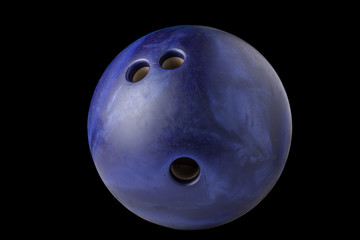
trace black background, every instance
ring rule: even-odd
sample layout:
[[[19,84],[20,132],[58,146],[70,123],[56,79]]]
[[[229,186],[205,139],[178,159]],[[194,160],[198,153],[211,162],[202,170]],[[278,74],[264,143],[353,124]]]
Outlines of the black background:
[[[100,9],[95,4],[89,8],[82,6],[71,6],[64,8],[53,8],[41,14],[35,14],[21,22],[18,34],[20,40],[19,49],[26,49],[26,54],[19,53],[20,62],[27,65],[31,81],[25,81],[23,89],[28,112],[24,113],[28,120],[24,141],[28,147],[22,170],[26,178],[22,180],[16,209],[22,209],[9,217],[10,225],[21,223],[27,233],[73,236],[75,234],[80,236],[105,235],[120,238],[129,233],[136,237],[146,233],[146,237],[177,236],[190,238],[195,237],[225,236],[242,237],[279,237],[310,236],[315,233],[322,235],[338,231],[339,212],[331,188],[336,185],[336,178],[330,178],[324,165],[331,166],[331,161],[324,154],[331,146],[322,147],[318,144],[327,137],[327,124],[322,121],[330,99],[319,97],[319,90],[324,91],[325,79],[321,77],[323,68],[319,63],[325,51],[324,36],[331,21],[330,17],[318,15],[319,10],[308,7],[269,9],[265,6],[248,8],[237,6],[226,6],[222,8],[179,8],[167,6],[157,11],[138,6],[124,6],[117,9],[110,5]],[[254,209],[235,221],[209,230],[191,231],[173,230],[150,223],[131,213],[114,198],[102,182],[92,161],[87,138],[87,115],[92,95],[97,83],[107,66],[125,47],[146,34],[162,28],[183,24],[211,26],[231,33],[241,38],[257,49],[272,65],[281,79],[289,98],[293,121],[293,134],[291,147],[287,163],[281,176],[274,188]]]

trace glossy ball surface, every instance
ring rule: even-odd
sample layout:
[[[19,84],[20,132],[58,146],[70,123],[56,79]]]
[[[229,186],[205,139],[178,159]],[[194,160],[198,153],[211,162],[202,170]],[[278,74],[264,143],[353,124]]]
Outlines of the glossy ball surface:
[[[88,136],[91,153],[96,167],[104,183],[114,196],[128,209],[139,216],[154,223],[171,228],[180,229],[201,229],[214,227],[231,221],[243,215],[259,203],[271,189],[279,177],[283,169],[289,152],[292,128],[290,108],[286,93],[278,76],[272,67],[260,53],[244,41],[233,35],[217,29],[201,26],[178,26],[160,30],[149,34],[139,39],[127,47],[111,62],[98,83],[91,102],[88,118]]]

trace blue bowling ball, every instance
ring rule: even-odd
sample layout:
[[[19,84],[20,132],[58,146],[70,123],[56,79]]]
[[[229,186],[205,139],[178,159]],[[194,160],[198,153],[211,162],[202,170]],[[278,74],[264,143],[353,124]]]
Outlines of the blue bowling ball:
[[[156,31],[137,40],[122,51],[109,65],[99,81],[92,98],[88,116],[88,137],[90,149],[97,171],[106,186],[119,202],[132,212],[144,219],[163,226],[176,229],[207,229],[227,223],[243,215],[256,206],[274,186],[284,168],[290,147],[292,128],[290,107],[285,90],[277,74],[267,60],[254,48],[234,35],[214,28],[202,26],[177,26]]]

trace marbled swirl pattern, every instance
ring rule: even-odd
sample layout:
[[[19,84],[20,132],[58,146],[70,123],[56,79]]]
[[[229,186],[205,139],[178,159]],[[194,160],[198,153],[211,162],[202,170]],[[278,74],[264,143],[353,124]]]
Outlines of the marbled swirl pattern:
[[[199,26],[178,26],[157,31],[140,38],[125,49],[114,59],[103,74],[93,95],[88,117],[88,134],[91,153],[97,169],[106,186],[125,207],[146,220],[175,229],[195,229],[210,228],[233,220],[249,211],[269,192],[279,177],[285,164],[290,146],[292,128],[290,107],[285,91],[279,78],[273,68],[259,52],[238,37],[214,28]],[[169,171],[170,164],[178,157],[189,157],[196,160],[200,168],[200,177],[196,183],[188,185],[178,184],[172,177]],[[159,63],[159,58],[172,48],[183,51],[185,55],[184,62],[180,67],[171,70],[163,69]],[[150,68],[148,74],[140,82],[132,83],[126,80],[126,73],[129,66],[137,60],[148,61]]]

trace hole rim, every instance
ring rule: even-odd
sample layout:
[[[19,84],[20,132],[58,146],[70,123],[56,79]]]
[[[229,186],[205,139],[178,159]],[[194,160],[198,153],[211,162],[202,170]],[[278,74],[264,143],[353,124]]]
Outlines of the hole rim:
[[[148,60],[144,59],[139,59],[134,62],[130,64],[127,68],[126,72],[125,77],[127,81],[133,84],[140,82],[149,74],[150,70],[150,64]],[[134,77],[138,71],[144,67],[148,67],[146,74],[139,79],[135,81],[134,82]]]
[[[198,182],[199,179],[201,174],[201,170],[199,165],[197,161],[196,162],[193,158],[187,157],[179,157],[174,160],[171,163],[169,167],[169,171],[172,178],[176,183],[183,185],[192,185]],[[174,163],[179,161],[183,161],[183,160],[187,161],[191,160],[191,163],[194,163],[196,167],[196,169],[192,177],[190,178],[185,178],[187,179],[181,178],[179,176],[179,174],[174,173],[174,168],[173,170],[174,165],[173,165]]]
[[[159,60],[158,58],[158,63],[159,63],[162,69],[169,70],[174,70],[182,66],[183,66],[186,61],[186,55],[184,51],[180,49],[176,48],[172,48],[167,50],[162,54],[161,53]],[[165,61],[173,57],[177,57],[182,59],[183,60],[181,64],[175,67],[171,68],[165,68],[163,65]]]

